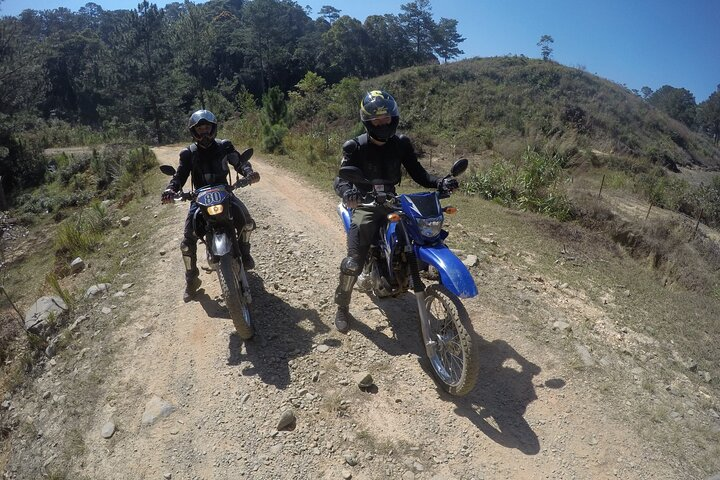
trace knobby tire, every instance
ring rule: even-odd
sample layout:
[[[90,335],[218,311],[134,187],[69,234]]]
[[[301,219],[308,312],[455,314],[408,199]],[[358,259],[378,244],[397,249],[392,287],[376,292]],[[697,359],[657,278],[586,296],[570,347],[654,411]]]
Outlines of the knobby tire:
[[[241,339],[246,340],[251,339],[254,334],[254,329],[249,306],[246,302],[240,284],[240,280],[232,265],[236,262],[231,255],[225,255],[220,258],[217,270],[219,280],[224,299],[237,333]]]
[[[444,390],[455,396],[463,396],[467,394],[474,388],[480,369],[478,348],[473,339],[473,331],[470,318],[465,308],[459,299],[441,284],[434,284],[427,287],[426,292],[426,306],[430,316],[430,336],[439,343],[434,358],[429,359],[432,372]]]

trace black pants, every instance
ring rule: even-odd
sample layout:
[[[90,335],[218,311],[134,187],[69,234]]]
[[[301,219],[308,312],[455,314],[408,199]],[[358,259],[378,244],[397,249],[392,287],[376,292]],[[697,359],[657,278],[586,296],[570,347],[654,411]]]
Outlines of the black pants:
[[[368,208],[360,207],[353,211],[351,219],[351,225],[347,235],[347,256],[354,258],[361,268],[366,260],[371,245],[378,241],[380,228],[387,222],[387,216],[390,211],[383,207]]]

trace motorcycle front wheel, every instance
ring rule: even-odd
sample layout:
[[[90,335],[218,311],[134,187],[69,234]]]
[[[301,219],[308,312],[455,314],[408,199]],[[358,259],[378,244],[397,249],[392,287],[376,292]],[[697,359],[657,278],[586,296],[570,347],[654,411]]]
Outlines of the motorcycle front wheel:
[[[255,333],[249,306],[242,291],[242,285],[240,277],[240,263],[229,254],[220,257],[217,268],[218,277],[225,302],[238,335],[245,340],[251,339]]]
[[[429,316],[429,332],[430,338],[425,340],[435,342],[434,353],[429,358],[433,374],[440,383],[444,390],[452,395],[459,396],[466,395],[474,388],[480,368],[478,349],[472,340],[472,326],[468,313],[459,299],[441,284],[434,284],[427,287],[425,291],[425,303]]]

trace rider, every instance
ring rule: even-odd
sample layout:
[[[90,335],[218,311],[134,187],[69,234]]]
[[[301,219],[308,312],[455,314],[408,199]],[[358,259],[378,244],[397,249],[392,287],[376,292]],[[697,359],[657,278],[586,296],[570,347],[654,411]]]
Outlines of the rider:
[[[207,110],[198,110],[191,115],[188,126],[194,140],[193,144],[183,149],[180,153],[179,168],[160,197],[163,203],[171,203],[175,195],[184,185],[190,175],[192,175],[192,185],[195,190],[209,185],[220,184],[228,184],[228,163],[252,183],[258,182],[260,177],[248,161],[243,161],[230,140],[216,140],[217,120],[213,113]],[[185,268],[186,286],[183,298],[186,303],[191,299],[200,285],[199,272],[197,265],[197,238],[193,230],[193,221],[198,205],[193,201],[190,205],[184,228],[184,237],[180,245]],[[246,207],[236,196],[232,195],[232,211],[235,221],[242,258],[245,268],[249,270],[255,267],[254,261],[250,254],[250,234],[255,227],[255,223]]]
[[[399,109],[393,97],[385,91],[375,90],[366,93],[360,103],[360,118],[365,127],[366,133],[345,142],[342,148],[341,166],[357,166],[367,180],[385,179],[387,184],[374,186],[375,190],[395,193],[395,186],[401,182],[401,165],[405,168],[415,182],[426,188],[438,188],[448,192],[459,186],[455,178],[439,178],[428,173],[420,163],[410,139],[404,135],[395,135],[399,120]],[[347,237],[347,256],[341,261],[339,281],[334,300],[338,306],[335,318],[335,327],[342,333],[348,332],[350,319],[349,307],[353,286],[362,270],[371,245],[376,240],[381,227],[386,220],[388,210],[382,206],[370,207],[360,206],[365,196],[373,187],[366,185],[355,185],[336,176],[334,188],[346,207],[352,209],[351,224]]]

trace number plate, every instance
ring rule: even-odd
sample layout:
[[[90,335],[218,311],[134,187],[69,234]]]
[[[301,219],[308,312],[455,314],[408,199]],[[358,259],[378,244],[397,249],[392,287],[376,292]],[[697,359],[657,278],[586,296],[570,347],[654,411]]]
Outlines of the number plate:
[[[199,205],[206,206],[210,206],[219,204],[223,202],[228,195],[227,189],[224,186],[220,187],[209,187],[206,189],[201,189],[198,193],[197,200],[196,200]]]

